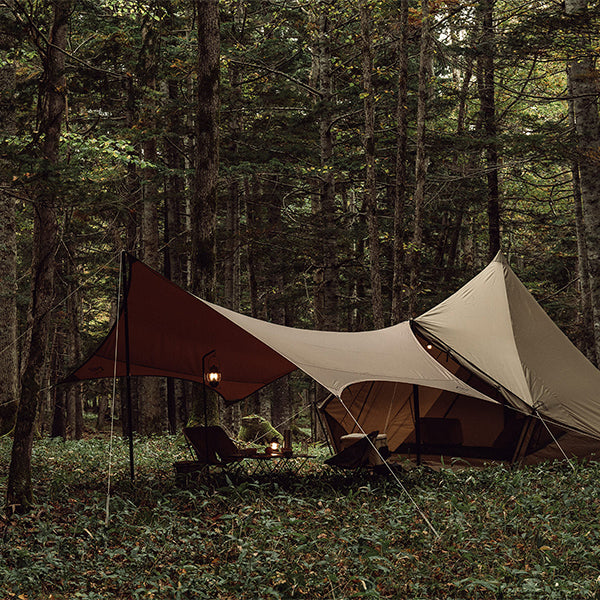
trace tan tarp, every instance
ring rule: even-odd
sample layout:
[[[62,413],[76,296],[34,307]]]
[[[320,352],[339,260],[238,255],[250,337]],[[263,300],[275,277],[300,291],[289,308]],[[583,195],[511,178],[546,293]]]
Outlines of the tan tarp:
[[[203,365],[208,368],[216,362],[223,376],[217,390],[226,400],[232,402],[246,397],[270,382],[298,368],[304,371],[335,395],[340,395],[348,386],[367,381],[400,382],[438,388],[486,400],[486,396],[468,386],[433,359],[415,338],[407,322],[384,330],[360,333],[343,333],[305,330],[276,325],[246,316],[209,303],[186,292],[139,261],[132,259],[127,298],[129,333],[129,355],[131,375],[170,376],[202,382]],[[115,340],[118,334],[117,375],[125,375],[125,320],[123,316],[101,345],[85,364],[73,372],[67,381],[112,377],[115,366]]]
[[[415,320],[419,330],[432,339],[438,340],[463,363],[472,365],[501,386],[507,399],[514,405],[528,412],[536,410],[543,416],[569,428],[600,438],[600,372],[579,351],[552,321],[516,276],[500,252],[487,267],[453,295]]]

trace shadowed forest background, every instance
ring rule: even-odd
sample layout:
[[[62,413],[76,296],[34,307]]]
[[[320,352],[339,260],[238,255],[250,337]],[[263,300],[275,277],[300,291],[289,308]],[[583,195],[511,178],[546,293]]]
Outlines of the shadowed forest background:
[[[109,412],[110,382],[54,387],[102,338],[116,314],[120,251],[127,250],[186,289],[219,304],[259,318],[296,327],[351,331],[380,328],[414,316],[443,299],[476,273],[500,249],[549,315],[594,363],[600,330],[600,193],[597,50],[598,13],[584,2],[458,1],[315,1],[311,0],[154,2],[60,0],[34,3],[5,0],[0,5],[0,282],[0,424],[4,434],[14,429],[16,454],[30,456],[33,433],[79,439],[84,434],[84,412],[95,412],[100,429]],[[174,381],[144,380],[134,385],[134,427],[140,434],[175,432],[203,409],[198,387]],[[227,410],[210,400],[211,418],[236,429],[243,414],[260,413],[276,425],[291,420],[320,390],[296,375]]]

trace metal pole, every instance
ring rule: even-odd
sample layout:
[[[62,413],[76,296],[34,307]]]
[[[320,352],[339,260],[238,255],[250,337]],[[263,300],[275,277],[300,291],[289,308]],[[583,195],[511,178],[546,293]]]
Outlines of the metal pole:
[[[216,350],[211,350],[205,354],[202,358],[202,384],[203,388],[204,420],[204,424],[205,428],[204,431],[205,455],[206,465],[209,461],[208,436],[208,416],[207,403],[206,380],[206,376],[205,361],[208,356],[212,354]]]
[[[134,464],[133,433],[133,416],[131,390],[130,346],[129,324],[128,305],[127,299],[129,283],[129,261],[126,260],[127,254],[124,250],[122,254],[123,290],[124,295],[123,304],[124,323],[125,345],[126,379],[126,391],[128,424],[129,452],[130,466],[130,478],[133,483],[135,475]]]
[[[421,440],[420,417],[419,396],[419,392],[418,385],[413,384],[413,399],[414,405],[415,427],[416,450],[417,460],[417,465],[421,465]]]

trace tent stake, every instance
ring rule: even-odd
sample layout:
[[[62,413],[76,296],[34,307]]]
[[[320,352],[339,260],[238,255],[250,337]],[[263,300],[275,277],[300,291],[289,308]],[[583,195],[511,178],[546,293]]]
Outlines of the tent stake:
[[[130,344],[129,335],[128,303],[127,299],[129,279],[128,277],[129,271],[126,262],[126,252],[122,251],[122,258],[123,288],[123,305],[124,323],[125,345],[126,379],[126,393],[127,405],[128,427],[130,470],[130,478],[133,483],[135,475],[134,462],[133,435],[133,416],[131,392]]]
[[[417,465],[421,466],[421,440],[420,417],[419,396],[419,392],[418,385],[413,384],[413,399],[414,403],[415,423],[416,455],[417,453]]]

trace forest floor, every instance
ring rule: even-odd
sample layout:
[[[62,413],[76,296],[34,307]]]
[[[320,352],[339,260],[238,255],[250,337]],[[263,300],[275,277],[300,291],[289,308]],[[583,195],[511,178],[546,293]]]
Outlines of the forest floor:
[[[571,599],[600,598],[600,463],[556,464],[518,468],[491,466],[482,469],[440,470],[415,469],[398,476],[334,472],[316,459],[297,477],[276,476],[233,483],[225,479],[180,487],[175,480],[172,461],[188,458],[182,439],[175,437],[158,437],[136,441],[136,479],[130,482],[127,445],[120,439],[114,443],[110,501],[107,520],[109,442],[96,437],[80,441],[39,440],[35,445],[32,465],[37,507],[25,516],[0,517],[0,599],[41,599],[261,599],[324,598],[339,600],[354,598],[435,599]],[[0,490],[5,491],[11,440],[0,440]]]

